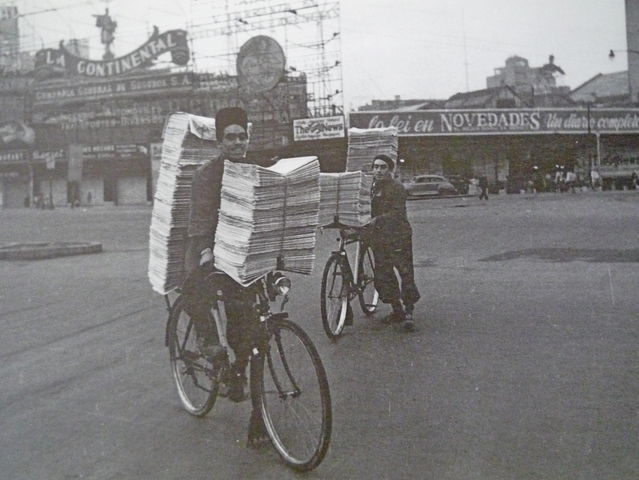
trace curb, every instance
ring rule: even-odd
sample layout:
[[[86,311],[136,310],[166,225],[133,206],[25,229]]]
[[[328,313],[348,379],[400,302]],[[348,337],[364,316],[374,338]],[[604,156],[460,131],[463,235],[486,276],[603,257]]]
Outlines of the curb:
[[[407,195],[407,201],[422,200],[435,200],[439,199],[462,198],[471,198],[477,195],[460,194],[458,195]]]
[[[102,244],[95,242],[38,242],[36,243],[12,243],[0,245],[0,260],[37,260],[58,257],[85,254],[98,253],[102,252]]]

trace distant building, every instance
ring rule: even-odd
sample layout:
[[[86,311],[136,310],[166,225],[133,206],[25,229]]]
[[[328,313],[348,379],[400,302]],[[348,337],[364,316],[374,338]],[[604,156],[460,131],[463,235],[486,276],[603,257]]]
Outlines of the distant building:
[[[14,72],[20,69],[20,57],[19,53],[20,45],[20,36],[18,24],[18,10],[16,6],[0,6],[0,73],[10,72]]]
[[[509,57],[506,61],[504,67],[495,68],[494,75],[487,77],[487,87],[492,88],[502,86],[508,86],[514,89],[517,93],[534,91],[535,95],[542,94],[553,93],[557,91],[566,93],[569,91],[568,87],[562,87],[557,85],[556,76],[565,74],[562,68],[554,63],[554,56],[550,54],[548,63],[540,67],[530,67],[528,60],[522,57],[516,56]]]
[[[625,0],[626,25],[626,29],[628,56],[628,73],[627,80],[629,84],[630,98],[631,103],[635,104],[639,103],[639,12],[639,2],[636,0]]]
[[[65,43],[65,48],[70,52],[75,55],[79,57],[88,58],[90,57],[90,43],[88,38],[79,39],[75,38]]]
[[[163,128],[167,115],[180,111],[212,117],[219,109],[230,106],[242,106],[247,110],[252,127],[249,156],[257,161],[275,156],[289,149],[294,157],[293,121],[308,117],[306,75],[284,76],[267,92],[238,96],[238,78],[225,74],[151,69],[155,56],[169,53],[175,65],[182,66],[188,59],[187,32],[180,30],[156,31],[153,52],[146,44],[111,62],[88,59],[89,45],[87,40],[70,40],[58,49],[42,49],[33,56],[20,56],[17,27],[18,10],[14,7],[0,7],[0,115],[0,208],[22,207],[26,197],[44,196],[58,207],[79,201],[83,204],[143,204],[151,201],[159,170]],[[321,153],[325,164],[334,156],[327,147]]]
[[[443,108],[445,100],[425,99],[402,99],[397,94],[393,100],[385,100],[373,99],[370,105],[365,105],[358,108],[358,111],[369,111],[402,110],[426,110]]]
[[[518,108],[527,106],[513,88],[506,86],[500,86],[481,90],[468,92],[458,93],[449,98],[444,104],[444,108],[449,109],[486,108]]]
[[[630,94],[627,70],[613,73],[605,74],[599,73],[576,88],[570,93],[570,97],[575,103],[585,104],[589,103],[596,106],[627,106],[630,102]]]

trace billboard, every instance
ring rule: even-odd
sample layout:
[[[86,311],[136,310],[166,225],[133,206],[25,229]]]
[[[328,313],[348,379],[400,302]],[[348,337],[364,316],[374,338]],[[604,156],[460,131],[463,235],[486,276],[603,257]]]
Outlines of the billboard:
[[[74,101],[99,100],[111,97],[137,97],[141,95],[167,93],[180,93],[193,91],[196,78],[192,72],[185,72],[153,76],[149,75],[113,80],[98,81],[89,83],[80,83],[65,85],[48,86],[44,85],[36,85],[33,90],[33,101],[36,106],[47,104],[57,105],[66,101]]]
[[[343,116],[330,116],[332,117],[310,118],[300,119],[294,120],[294,141],[300,141],[315,140],[335,138],[343,138],[345,135],[345,122]]]
[[[187,32],[183,30],[170,30],[160,34],[156,26],[153,34],[144,44],[126,55],[108,60],[92,60],[75,55],[61,43],[59,49],[41,49],[36,54],[35,69],[34,73],[39,79],[62,74],[78,75],[96,78],[113,77],[130,73],[137,69],[150,66],[155,58],[167,52],[171,52],[173,62],[181,66],[187,65],[189,58],[189,49],[187,41]]]
[[[394,111],[372,112],[354,112],[349,115],[350,127],[363,128],[376,128],[397,127],[399,136],[475,135],[534,134],[577,133],[639,133],[639,109],[618,109],[594,108],[589,111],[585,108],[565,109],[554,109],[486,109],[464,110],[435,110],[398,112]]]
[[[236,59],[236,64],[239,87],[247,94],[253,94],[265,92],[272,89],[277,85],[284,75],[285,61],[285,56],[282,47],[273,38],[263,35],[259,35],[249,39],[247,42],[242,45]]]
[[[13,121],[0,123],[0,149],[22,147],[35,144],[35,130],[29,126],[25,122],[17,120],[19,121]]]

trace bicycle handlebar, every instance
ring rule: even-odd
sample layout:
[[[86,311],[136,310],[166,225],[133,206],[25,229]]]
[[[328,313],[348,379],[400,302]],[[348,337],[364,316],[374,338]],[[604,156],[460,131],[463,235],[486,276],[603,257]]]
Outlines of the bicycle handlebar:
[[[322,229],[327,228],[345,230],[351,230],[357,232],[359,232],[366,228],[365,226],[357,225],[350,225],[344,224],[338,221],[334,221],[329,224],[321,226]]]

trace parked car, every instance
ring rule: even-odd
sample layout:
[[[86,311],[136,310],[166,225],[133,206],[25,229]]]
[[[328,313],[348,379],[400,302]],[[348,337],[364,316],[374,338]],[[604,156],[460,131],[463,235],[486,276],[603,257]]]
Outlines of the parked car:
[[[447,178],[448,180],[455,188],[460,194],[468,194],[470,181],[466,178],[460,175],[449,175]]]
[[[417,196],[438,195],[457,195],[458,193],[457,189],[444,177],[439,175],[420,175],[415,177],[412,181],[409,181],[404,184],[409,197]]]

